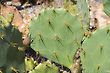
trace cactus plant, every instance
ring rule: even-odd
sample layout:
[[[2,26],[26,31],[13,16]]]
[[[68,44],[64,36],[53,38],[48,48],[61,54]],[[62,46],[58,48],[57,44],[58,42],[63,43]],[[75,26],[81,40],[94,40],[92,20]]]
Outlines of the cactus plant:
[[[59,71],[57,67],[56,66],[49,63],[47,62],[49,61],[41,63],[39,65],[35,67],[36,68],[29,72],[30,73],[59,73]]]
[[[109,16],[110,16],[110,7],[109,9],[110,5],[110,1],[108,0],[103,0],[103,4],[105,13]]]
[[[91,34],[91,36],[90,36],[84,41],[82,45],[83,51],[81,54],[81,61],[83,66],[84,72],[85,73],[105,73],[110,72],[110,61],[109,59],[110,55],[109,57],[110,49],[110,44],[109,46],[110,38],[110,25],[107,27],[102,29],[98,29]]]
[[[30,36],[31,40],[33,40],[32,44],[31,42],[31,46],[36,52],[40,52],[44,57],[46,57],[51,60],[56,62],[69,68],[72,66],[73,61],[73,57],[76,51],[80,46],[81,45],[80,43],[83,37],[84,33],[83,28],[80,22],[77,18],[76,16],[72,16],[69,12],[62,8],[56,9],[49,8],[42,10],[38,17],[36,17],[31,21],[30,28]]]
[[[1,20],[0,18],[0,22],[1,21],[4,23],[0,23],[0,71],[4,73],[8,73],[17,72],[23,73],[25,71],[24,68],[24,51],[20,51],[21,49],[19,48],[23,48],[22,40],[22,36],[20,32],[15,28],[11,25],[9,23],[8,26],[2,26],[6,24],[2,21],[5,21],[5,19]]]

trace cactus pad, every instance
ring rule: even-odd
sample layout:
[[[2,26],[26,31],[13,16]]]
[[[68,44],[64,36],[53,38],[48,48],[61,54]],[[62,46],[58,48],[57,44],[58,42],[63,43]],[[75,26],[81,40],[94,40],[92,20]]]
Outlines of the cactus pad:
[[[109,45],[110,41],[110,26],[107,27],[103,29],[99,29],[93,32],[90,37],[85,40],[82,46],[83,50],[82,54],[81,55],[81,61],[83,66],[84,72],[85,73],[105,73],[110,72],[110,59],[109,61],[110,54],[109,56],[110,52],[110,43]]]
[[[0,71],[4,73],[10,73],[14,72],[19,73],[17,72],[23,73],[25,71],[24,68],[24,52],[23,51],[19,51],[18,49],[19,47],[23,47],[22,40],[22,36],[20,32],[15,28],[10,25],[3,27],[5,26],[1,26],[4,24],[0,24]]]
[[[81,45],[80,43],[83,37],[84,33],[83,28],[80,22],[77,18],[76,16],[72,16],[68,11],[62,8],[56,9],[51,9],[50,8],[42,10],[38,17],[36,17],[31,21],[30,28],[30,36],[33,41],[31,45],[31,46],[35,51],[40,52],[44,57],[48,57],[47,58],[60,64],[70,68],[73,62],[73,57],[76,51],[80,46]]]

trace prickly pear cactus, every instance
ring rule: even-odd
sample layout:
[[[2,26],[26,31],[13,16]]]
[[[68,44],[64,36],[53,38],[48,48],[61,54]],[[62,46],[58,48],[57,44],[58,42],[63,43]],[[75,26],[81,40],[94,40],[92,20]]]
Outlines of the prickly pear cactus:
[[[110,43],[109,45],[110,41],[110,26],[107,27],[103,29],[99,29],[93,32],[89,38],[88,38],[84,41],[82,46],[83,50],[83,51],[81,55],[81,60],[83,67],[84,73],[105,73],[110,72],[110,59],[109,61],[110,54],[109,56],[110,50]]]
[[[84,33],[83,28],[80,22],[77,18],[76,16],[72,16],[69,12],[62,8],[56,9],[48,9],[50,8],[42,10],[38,17],[36,17],[31,21],[30,28],[30,36],[33,41],[31,45],[32,48],[36,51],[42,53],[40,54],[46,57],[51,60],[61,64],[62,65],[63,65],[70,68],[72,65],[73,61],[73,57],[76,51],[80,46],[81,45],[80,43],[83,37]]]
[[[43,62],[45,63],[40,63],[39,65],[35,67],[36,68],[29,72],[30,73],[59,73],[59,72],[58,68],[54,65],[51,64],[47,62]]]
[[[7,73],[18,72],[23,73],[24,71],[24,52],[17,49],[24,47],[23,46],[22,41],[22,37],[20,32],[15,28],[10,25],[6,26],[2,26],[5,24],[0,23],[0,72]]]
[[[110,7],[109,9],[110,5],[110,1],[108,0],[103,0],[103,4],[105,13],[109,16],[110,16]]]

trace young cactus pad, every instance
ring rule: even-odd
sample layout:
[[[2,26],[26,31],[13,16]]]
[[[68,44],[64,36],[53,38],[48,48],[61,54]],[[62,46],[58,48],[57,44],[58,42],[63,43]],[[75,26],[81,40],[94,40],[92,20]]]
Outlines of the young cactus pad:
[[[30,73],[59,73],[59,72],[58,68],[54,65],[51,64],[47,62],[42,62],[44,63],[40,63],[38,66],[34,67],[36,68],[29,72]]]
[[[69,12],[62,8],[56,9],[48,9],[50,8],[42,10],[38,17],[36,17],[31,21],[30,28],[30,34],[31,40],[33,40],[32,44],[31,42],[31,46],[36,52],[40,52],[40,54],[46,57],[51,60],[56,62],[60,64],[70,68],[72,65],[73,61],[73,57],[76,51],[80,46],[80,43],[82,39],[84,34],[83,29],[83,28],[80,22],[77,18],[76,16],[72,16]]]
[[[110,54],[109,56],[110,52],[110,26],[107,27],[103,29],[99,29],[93,32],[93,34],[91,34],[91,36],[85,40],[82,46],[83,50],[83,52],[81,54],[81,61],[83,66],[84,72],[85,73],[109,73],[110,71],[110,62],[109,58],[110,60]]]

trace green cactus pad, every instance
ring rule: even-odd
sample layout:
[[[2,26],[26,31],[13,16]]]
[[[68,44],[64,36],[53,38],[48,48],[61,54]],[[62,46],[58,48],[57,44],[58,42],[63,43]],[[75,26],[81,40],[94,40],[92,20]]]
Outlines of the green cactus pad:
[[[110,52],[110,26],[107,27],[103,29],[99,29],[93,32],[90,37],[86,39],[82,45],[83,51],[81,54],[81,61],[83,66],[84,72],[85,73],[106,73],[110,72],[110,62],[109,58],[110,60],[110,54],[109,56]]]
[[[103,0],[103,4],[105,13],[109,16],[110,16],[110,1],[108,0]]]
[[[4,73],[9,73],[18,72],[23,73],[25,71],[24,68],[24,57],[25,55],[23,51],[19,51],[18,49],[19,47],[23,47],[22,40],[22,36],[20,32],[15,28],[10,25],[7,27],[2,27],[2,24],[0,24],[0,71],[2,71]]]
[[[51,64],[47,62],[43,62],[45,63],[40,63],[39,65],[35,67],[36,68],[29,72],[30,73],[59,73],[59,72],[58,68],[54,65]]]
[[[31,45],[31,46],[36,52],[40,52],[41,54],[42,55],[53,61],[54,61],[60,64],[70,68],[72,65],[73,61],[73,57],[76,51],[80,46],[81,45],[80,43],[82,39],[84,34],[83,29],[83,28],[80,22],[77,18],[76,16],[72,16],[69,12],[62,8],[56,9],[48,9],[50,8],[42,10],[38,17],[36,17],[31,21],[30,28],[30,36],[32,41],[33,39],[33,41]]]

